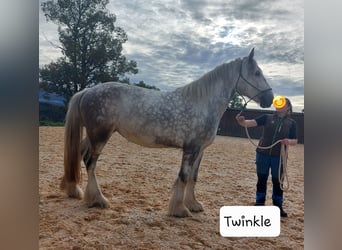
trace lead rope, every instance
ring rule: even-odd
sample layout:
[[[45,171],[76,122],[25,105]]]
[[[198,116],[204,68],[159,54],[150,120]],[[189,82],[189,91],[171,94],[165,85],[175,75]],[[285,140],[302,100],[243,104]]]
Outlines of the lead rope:
[[[281,145],[280,155],[279,168],[278,175],[278,179],[280,183],[280,186],[281,190],[286,191],[289,189],[289,184],[287,172],[287,164],[288,150],[286,146],[285,145]],[[249,140],[255,147],[262,149],[269,149],[275,146],[276,144],[281,143],[281,140],[279,140],[275,142],[269,146],[260,146],[254,143],[251,138],[248,131],[247,125],[245,123],[245,130]],[[283,173],[281,173],[281,166],[283,163]],[[284,186],[284,184],[286,181],[286,186]]]

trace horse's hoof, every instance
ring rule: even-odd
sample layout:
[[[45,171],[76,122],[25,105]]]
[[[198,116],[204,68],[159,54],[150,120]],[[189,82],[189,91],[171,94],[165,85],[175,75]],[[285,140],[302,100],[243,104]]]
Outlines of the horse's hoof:
[[[204,211],[204,210],[202,206],[199,202],[193,202],[195,203],[187,204],[186,203],[186,207],[192,212],[200,212]]]
[[[74,183],[68,183],[63,179],[60,185],[61,190],[64,190],[70,198],[82,199],[84,196],[83,192],[79,185],[78,185]]]
[[[83,194],[83,190],[82,192],[81,188],[77,187],[76,189],[71,192],[68,192],[68,196],[71,198],[82,199],[84,195]]]
[[[175,217],[182,218],[188,217],[192,217],[192,215],[190,211],[182,211],[182,212],[174,214],[173,216]]]
[[[188,208],[187,208],[183,205],[175,209],[172,210],[174,211],[169,211],[169,216],[172,216],[181,218],[188,217],[192,217],[192,215]]]
[[[110,206],[110,204],[108,200],[103,196],[97,197],[92,198],[94,199],[90,199],[87,195],[85,198],[86,203],[89,209],[90,208],[94,207],[101,208],[109,208]]]
[[[95,202],[91,204],[88,204],[88,208],[94,208],[92,207],[103,208],[108,208],[110,207],[109,204],[105,203],[97,202]]]
[[[110,207],[109,202],[95,201],[91,203],[88,203],[88,208],[96,207],[99,208],[108,208]]]

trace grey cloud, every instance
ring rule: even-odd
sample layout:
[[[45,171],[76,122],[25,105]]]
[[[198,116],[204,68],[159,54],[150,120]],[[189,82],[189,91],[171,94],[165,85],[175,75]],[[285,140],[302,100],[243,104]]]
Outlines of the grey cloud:
[[[210,17],[223,16],[227,18],[240,20],[245,19],[250,21],[271,18],[275,16],[279,18],[286,17],[290,13],[286,10],[279,8],[273,8],[274,4],[274,0],[241,0],[221,1],[192,0],[188,1],[182,1],[182,8],[191,13],[192,18],[197,21],[202,23],[210,21]]]
[[[207,1],[205,0],[184,0],[186,1],[182,1],[181,4],[182,9],[189,13],[193,19],[199,22],[203,22],[205,23],[209,21],[206,17],[204,13],[205,9],[206,9]]]
[[[230,4],[231,6],[230,11],[230,15],[237,19],[246,19],[251,21],[260,20],[272,19],[277,18],[277,19],[286,17],[290,12],[285,9],[276,7],[275,1],[271,0],[262,0],[264,1],[256,0],[233,0]]]
[[[276,81],[271,81],[269,82],[274,92],[282,95],[289,96],[293,96],[302,95],[304,92],[304,86],[302,81],[298,82],[292,81],[288,79],[280,79]]]

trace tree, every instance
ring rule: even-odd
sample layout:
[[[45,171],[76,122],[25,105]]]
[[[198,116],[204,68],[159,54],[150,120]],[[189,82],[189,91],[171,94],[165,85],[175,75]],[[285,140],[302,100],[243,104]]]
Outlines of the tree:
[[[160,89],[152,85],[149,85],[147,84],[143,81],[138,81],[140,82],[135,84],[135,85],[141,87],[149,89],[160,90]]]
[[[241,109],[244,105],[242,104],[242,100],[238,93],[235,93],[232,98],[229,102],[228,104],[228,108],[232,108]]]
[[[136,61],[128,60],[122,53],[122,44],[126,42],[128,38],[125,32],[122,28],[115,26],[116,16],[108,11],[106,7],[108,0],[50,0],[40,4],[47,20],[57,24],[61,51],[63,56],[56,61],[44,66],[40,70],[40,77],[41,81],[40,86],[47,91],[52,91],[65,97],[67,103],[73,94],[87,87],[95,85],[101,82],[112,81],[120,81],[129,83],[129,78],[124,74],[128,73],[135,74],[138,72]]]

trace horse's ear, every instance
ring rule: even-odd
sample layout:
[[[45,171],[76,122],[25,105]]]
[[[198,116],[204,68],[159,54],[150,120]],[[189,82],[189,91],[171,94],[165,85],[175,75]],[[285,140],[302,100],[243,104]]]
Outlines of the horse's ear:
[[[254,55],[254,48],[253,48],[250,53],[248,58],[249,58],[250,63],[253,59]]]

